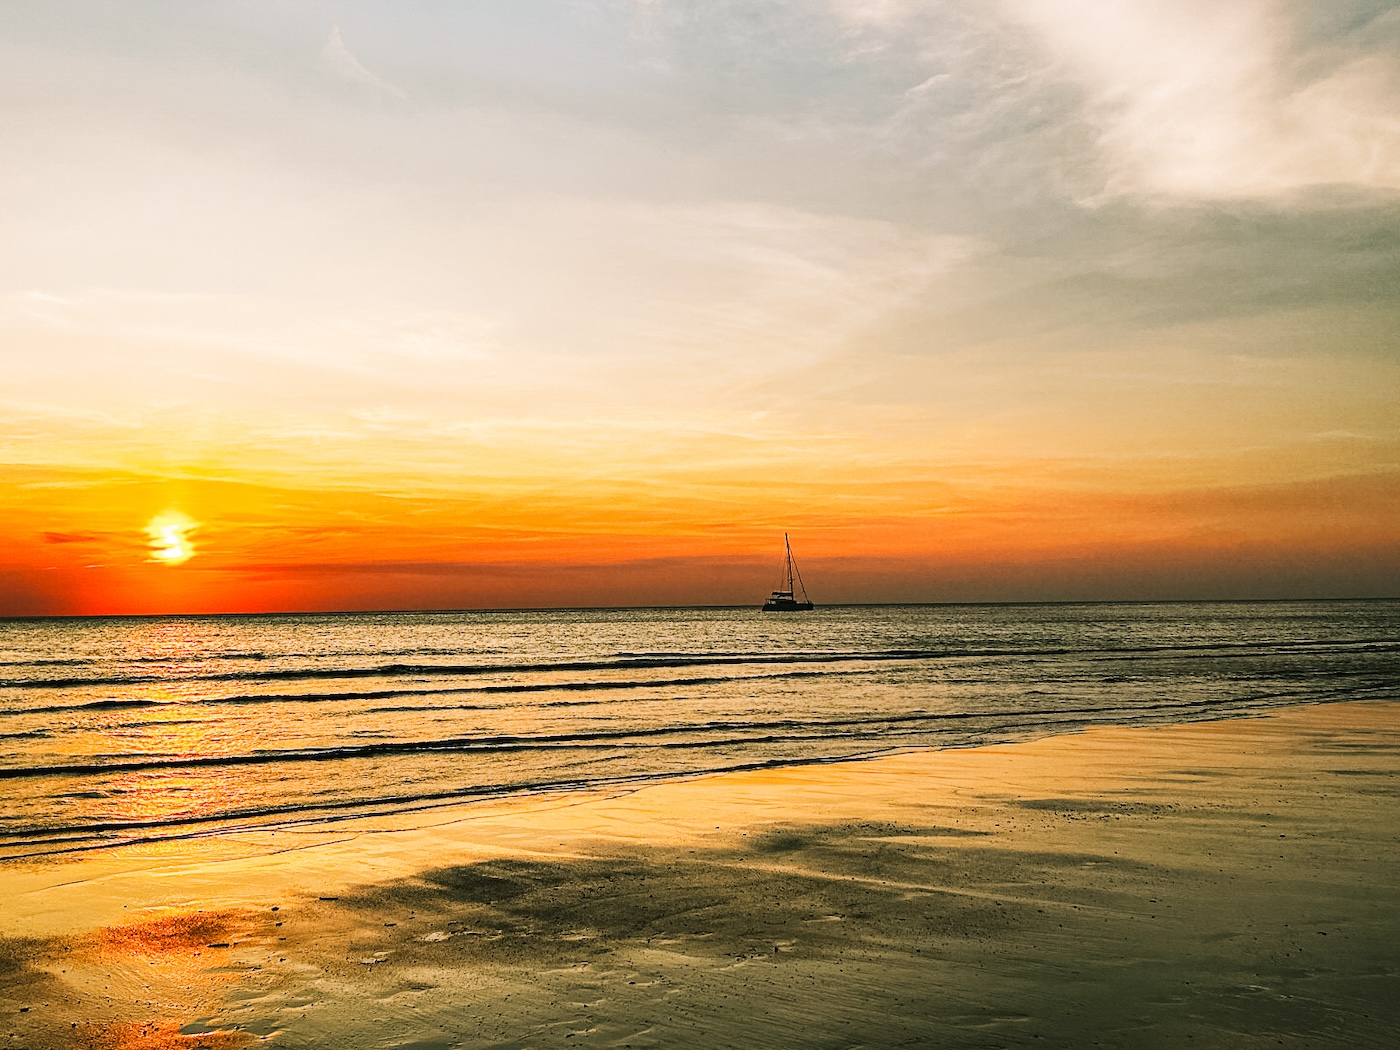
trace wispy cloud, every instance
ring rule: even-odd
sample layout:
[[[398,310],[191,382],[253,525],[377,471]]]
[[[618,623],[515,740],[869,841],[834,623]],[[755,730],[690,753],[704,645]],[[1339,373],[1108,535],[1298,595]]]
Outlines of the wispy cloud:
[[[330,74],[348,82],[362,85],[402,100],[407,97],[406,93],[366,67],[344,42],[340,28],[337,24],[332,27],[321,50],[320,59],[322,68]]]
[[[44,542],[50,544],[94,543],[102,541],[105,537],[101,534],[92,532],[61,532],[47,531],[42,534]]]

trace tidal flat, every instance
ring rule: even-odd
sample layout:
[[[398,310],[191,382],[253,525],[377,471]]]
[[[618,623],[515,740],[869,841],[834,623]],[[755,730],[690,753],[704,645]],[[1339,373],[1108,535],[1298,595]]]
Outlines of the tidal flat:
[[[1300,706],[1263,716],[1149,728],[1100,728],[1021,743],[955,750],[917,750],[870,760],[707,776],[622,791],[551,795],[328,827],[124,847],[79,857],[7,862],[1,870],[0,1035],[11,1048],[292,1047],[755,1047],[952,1046],[1268,1047],[1389,1046],[1400,1023],[1400,721],[1391,702]]]

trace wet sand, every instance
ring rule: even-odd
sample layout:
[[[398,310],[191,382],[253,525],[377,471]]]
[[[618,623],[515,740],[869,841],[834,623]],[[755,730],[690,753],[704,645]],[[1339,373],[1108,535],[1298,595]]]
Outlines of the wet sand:
[[[293,1047],[602,1047],[1105,1046],[1124,1047],[1393,1046],[1400,1013],[1400,707],[1372,703],[1298,707],[1272,716],[1150,729],[1099,729],[1029,743],[685,780],[618,794],[525,799],[305,830],[187,841],[0,868],[0,1046],[7,1047]]]

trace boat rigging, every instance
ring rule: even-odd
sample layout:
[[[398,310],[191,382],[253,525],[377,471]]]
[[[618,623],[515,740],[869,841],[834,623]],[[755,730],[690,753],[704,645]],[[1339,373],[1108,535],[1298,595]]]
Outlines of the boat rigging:
[[[814,607],[807,594],[792,554],[788,534],[785,533],[785,570],[784,577],[786,589],[774,590],[762,606],[762,612],[811,611]],[[798,588],[802,591],[800,600],[796,597]]]

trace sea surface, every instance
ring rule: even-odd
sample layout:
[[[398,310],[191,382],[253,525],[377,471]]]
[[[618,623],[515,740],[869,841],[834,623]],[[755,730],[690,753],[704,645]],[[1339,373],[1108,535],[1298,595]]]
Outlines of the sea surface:
[[[1303,703],[1397,698],[1400,675],[1400,601],[830,607],[796,615],[737,608],[0,620],[0,860],[57,855],[130,843],[430,809],[487,797],[629,783],[722,770],[861,758],[909,748],[947,748],[1032,738],[1097,725],[1144,725],[1238,716]]]

